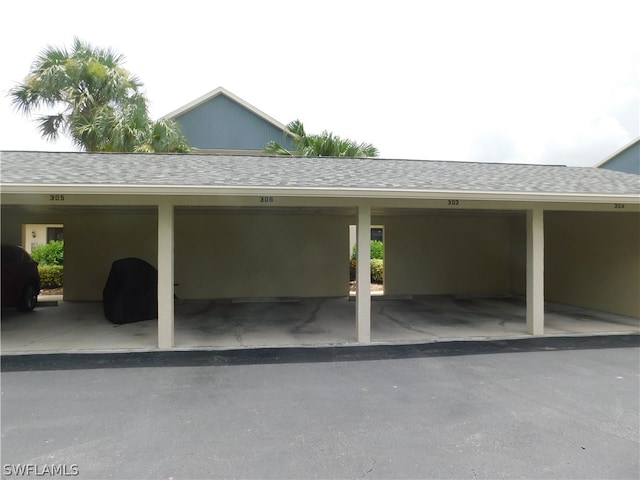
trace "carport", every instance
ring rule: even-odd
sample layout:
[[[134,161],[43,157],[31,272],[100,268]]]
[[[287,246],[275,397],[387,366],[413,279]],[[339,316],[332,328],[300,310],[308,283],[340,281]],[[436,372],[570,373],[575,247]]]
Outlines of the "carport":
[[[355,302],[345,297],[313,298],[308,297],[276,301],[266,299],[186,300],[175,305],[175,350],[219,350],[272,347],[338,347],[358,344],[353,326]],[[429,295],[389,299],[373,297],[371,313],[371,344],[419,344],[469,340],[502,340],[527,338],[525,299],[516,297],[469,297],[445,295]],[[118,325],[110,324],[103,315],[101,302],[71,302],[55,297],[46,297],[44,305],[27,315],[11,310],[2,311],[2,355],[13,355],[30,353],[148,351],[157,350],[158,328],[155,320]],[[639,332],[639,322],[636,318],[550,302],[545,303],[545,336],[578,336],[631,334]]]
[[[401,160],[231,156],[206,155],[21,152],[2,152],[2,242],[23,244],[21,225],[29,223],[57,223],[65,225],[65,305],[99,301],[111,261],[128,256],[141,257],[158,268],[159,319],[129,328],[141,347],[167,349],[226,345],[221,319],[252,326],[255,335],[247,342],[246,330],[239,346],[262,344],[289,342],[312,345],[512,335],[560,334],[565,326],[554,326],[555,311],[582,311],[582,320],[571,333],[608,330],[638,331],[640,279],[640,187],[637,176],[599,169],[527,165]],[[357,293],[353,302],[348,299],[348,226],[357,225],[359,244],[368,244],[371,224],[385,226],[385,298],[371,302],[368,249],[358,249]],[[478,312],[491,320],[482,326]],[[279,312],[275,321],[267,313]],[[420,326],[420,318],[432,321]]]

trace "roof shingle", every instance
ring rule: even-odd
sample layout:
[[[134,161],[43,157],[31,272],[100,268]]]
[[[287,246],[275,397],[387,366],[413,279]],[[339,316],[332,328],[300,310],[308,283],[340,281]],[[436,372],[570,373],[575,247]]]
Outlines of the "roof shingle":
[[[640,176],[590,167],[569,167],[544,165],[368,158],[237,156],[198,154],[166,154],[0,151],[0,185],[81,185],[172,186],[197,186],[313,188],[432,191],[450,191],[598,194],[608,195],[640,195]]]

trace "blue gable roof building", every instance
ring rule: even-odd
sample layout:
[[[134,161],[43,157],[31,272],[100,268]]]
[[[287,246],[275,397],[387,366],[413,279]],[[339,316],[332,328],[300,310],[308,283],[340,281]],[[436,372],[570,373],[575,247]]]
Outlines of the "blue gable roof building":
[[[602,168],[640,175],[640,136],[631,142],[615,152],[597,165],[598,168]]]
[[[273,140],[288,149],[292,149],[291,134],[287,132],[287,127],[221,86],[163,117],[180,123],[190,145],[199,152],[231,154],[258,154],[262,152],[266,143]]]

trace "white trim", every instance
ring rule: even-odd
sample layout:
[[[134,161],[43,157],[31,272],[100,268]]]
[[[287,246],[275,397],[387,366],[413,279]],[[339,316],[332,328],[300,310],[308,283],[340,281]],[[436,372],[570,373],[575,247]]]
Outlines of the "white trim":
[[[162,117],[164,119],[173,119],[178,116],[220,95],[224,95],[264,120],[280,129],[284,131],[288,131],[286,126],[241,98],[220,86],[206,94]]]
[[[160,202],[157,208],[158,222],[157,242],[158,248],[158,326],[158,349],[170,349],[175,346],[174,333],[174,214],[174,206],[169,202]]]
[[[532,335],[544,335],[544,212],[541,208],[537,207],[527,211],[526,240],[526,324],[527,332]]]
[[[356,280],[356,338],[359,343],[370,343],[371,339],[371,277],[370,250],[369,246],[371,237],[371,207],[368,205],[359,205],[357,213],[356,241],[357,247]]]
[[[427,190],[358,188],[302,187],[239,186],[167,185],[107,185],[85,184],[2,184],[2,193],[13,194],[49,194],[53,192],[58,194],[117,195],[177,195],[186,196],[219,195],[249,196],[258,195],[340,198],[428,199],[443,199],[509,201],[548,202],[583,203],[617,203],[640,204],[640,195],[630,194],[591,194],[569,193],[494,191]]]

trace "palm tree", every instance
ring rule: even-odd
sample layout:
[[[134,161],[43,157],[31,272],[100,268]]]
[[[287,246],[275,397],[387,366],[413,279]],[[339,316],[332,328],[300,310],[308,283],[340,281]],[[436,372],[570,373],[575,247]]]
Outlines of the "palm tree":
[[[43,137],[51,141],[57,140],[61,134],[69,135],[77,146],[88,151],[136,151],[143,139],[152,146],[148,138],[154,122],[149,119],[146,100],[141,91],[143,83],[121,66],[125,57],[109,49],[97,48],[74,37],[71,50],[49,46],[42,51],[35,60],[25,81],[12,89],[9,94],[16,110],[29,115],[42,108],[55,111],[55,113],[37,116],[38,128]],[[154,146],[181,146],[176,151],[188,151],[186,140],[180,128],[176,125],[164,131],[176,137],[161,142],[156,141]]]
[[[186,153],[192,151],[185,137],[179,124],[172,120],[160,119],[156,121],[148,123],[140,138],[140,140],[134,151],[141,152],[177,152]]]
[[[303,124],[300,120],[294,120],[287,125],[287,131],[293,136],[293,151],[290,151],[283,147],[275,141],[271,141],[266,144],[264,150],[267,153],[275,155],[333,157],[374,157],[379,154],[378,150],[373,145],[366,143],[358,143],[349,139],[344,139],[325,130],[320,135],[310,135],[306,134]]]

